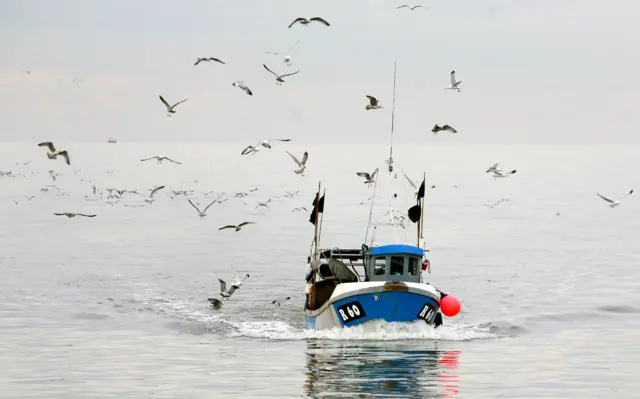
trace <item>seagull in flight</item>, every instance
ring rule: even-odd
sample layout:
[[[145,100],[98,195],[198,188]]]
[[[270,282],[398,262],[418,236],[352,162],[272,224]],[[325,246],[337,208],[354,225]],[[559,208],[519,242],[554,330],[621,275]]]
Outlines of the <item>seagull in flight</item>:
[[[292,73],[284,74],[279,75],[274,72],[267,67],[266,64],[263,64],[263,67],[268,71],[274,75],[276,79],[277,85],[280,85],[285,82],[283,79],[285,77],[294,75],[300,72],[300,70],[297,71]]]
[[[409,8],[412,12],[413,11],[418,8],[423,8],[427,9],[428,8],[421,5],[405,5],[407,4],[397,7],[397,9],[405,8]]]
[[[272,200],[271,198],[264,202],[258,202],[258,203],[255,209],[259,208],[260,207],[264,207],[269,208],[268,205]]]
[[[42,142],[38,144],[38,146],[43,147],[48,147],[49,151],[47,152],[47,156],[48,158],[53,160],[57,158],[58,156],[62,156],[67,164],[70,165],[70,160],[68,152],[65,150],[59,151],[61,150],[56,150],[53,143],[51,142]]]
[[[455,75],[455,70],[452,70],[450,74],[450,80],[451,84],[444,89],[447,90],[456,90],[459,92],[460,92],[460,88],[458,86],[463,82],[461,81],[457,81]]]
[[[220,279],[218,279],[220,284],[220,295],[224,298],[230,298],[234,291],[240,287],[232,284],[228,291],[226,287],[228,285],[227,284],[224,280]]]
[[[308,159],[308,153],[309,152],[305,151],[302,157],[302,160],[300,160],[292,154],[290,152],[286,151],[289,156],[294,160],[294,162],[298,165],[299,169],[294,170],[294,173],[298,174],[303,175],[306,168],[306,163]]]
[[[247,94],[251,96],[253,95],[252,91],[250,90],[248,86],[247,86],[241,81],[237,81],[233,83],[232,86],[238,87],[244,91]]]
[[[509,172],[505,172],[501,169],[500,169],[493,172],[494,173],[493,175],[494,179],[501,178],[505,178],[516,173],[517,171],[515,169]]]
[[[163,185],[150,190],[149,189],[150,193],[148,197],[144,199],[144,201],[150,204],[154,202],[156,199],[155,194],[160,190],[166,187]]]
[[[382,106],[378,105],[378,100],[374,97],[370,95],[366,95],[366,96],[369,100],[369,104],[367,104],[365,108],[367,110],[384,108]]]
[[[64,213],[54,213],[54,215],[61,216],[65,216],[69,218],[72,218],[78,216],[89,217],[93,217],[97,216],[95,214],[89,215],[90,214],[74,213],[66,212]]]
[[[210,206],[217,202],[217,200],[212,201],[202,212],[189,198],[188,201],[191,205],[191,206],[195,208],[199,215],[201,220],[203,220],[206,215],[206,212]]]
[[[141,159],[141,161],[147,161],[152,159],[156,159],[158,164],[160,164],[165,160],[167,160],[174,163],[179,164],[181,165],[182,163],[171,159],[171,158],[165,156],[159,155],[157,155],[155,156],[144,159]]]
[[[243,222],[237,225],[226,225],[218,229],[218,230],[231,229],[235,229],[236,232],[241,230],[242,227],[249,224],[257,224],[253,222]]]
[[[437,124],[435,124],[431,131],[435,134],[436,134],[440,131],[448,131],[452,133],[457,133],[457,130],[452,127],[451,126],[446,124],[442,126],[442,127]]]
[[[241,155],[246,155],[250,153],[253,155],[254,154],[259,151],[259,147],[261,146],[270,149],[272,148],[270,142],[280,141],[278,142],[288,142],[292,140],[290,139],[267,139],[254,145],[250,145],[246,147],[245,147],[241,153]]]
[[[356,174],[361,177],[365,178],[365,182],[363,183],[370,185],[375,182],[375,175],[377,174],[378,170],[378,168],[376,168],[374,172],[371,174],[370,174],[366,172],[357,172]]]
[[[291,55],[294,49],[297,45],[299,42],[299,40],[297,40],[294,45],[290,48],[287,54],[284,58],[284,62],[287,67],[291,67]],[[275,52],[274,52],[265,52],[268,54],[275,55],[277,56],[282,54]]]
[[[619,198],[620,199],[614,200],[610,199],[598,193],[597,194],[598,196],[609,203],[610,208],[614,208],[620,204],[620,200],[621,200],[627,196],[633,194],[634,190],[632,189],[626,194]]]
[[[508,199],[502,198],[502,199],[495,201],[494,201],[489,204],[485,204],[483,205],[491,208],[494,208],[501,203],[504,202],[511,201]]]
[[[494,165],[487,169],[485,173],[500,171],[502,171],[502,170],[499,166],[500,162],[498,162],[494,164]]]
[[[290,297],[286,297],[286,298],[279,300],[273,300],[272,303],[273,304],[279,307],[286,301],[290,299]]]
[[[223,304],[219,299],[215,298],[208,298],[208,300],[213,308],[217,310],[221,308]]]
[[[305,210],[303,211],[307,211],[307,208],[305,207],[297,207],[293,209],[292,212],[300,211]]]
[[[234,275],[234,279],[232,283],[235,286],[239,288],[244,282],[245,281],[250,278],[250,277],[249,273],[247,273],[240,279],[234,267],[233,268],[233,264],[231,264],[231,267]]]
[[[210,62],[214,61],[223,64],[225,64],[226,63],[217,58],[211,57],[204,57],[202,58],[197,58],[196,63],[195,61],[194,66],[197,65],[202,62]]]
[[[312,22],[319,22],[325,25],[326,26],[330,26],[330,25],[327,21],[322,18],[318,17],[307,18],[301,17],[297,17],[289,26],[290,29],[295,23],[299,23],[306,26]]]
[[[169,117],[173,116],[171,114],[175,113],[175,112],[174,108],[178,105],[188,100],[188,98],[187,98],[172,105],[168,105],[170,104],[160,95],[159,97],[162,102],[165,106],[167,110],[167,116]]]

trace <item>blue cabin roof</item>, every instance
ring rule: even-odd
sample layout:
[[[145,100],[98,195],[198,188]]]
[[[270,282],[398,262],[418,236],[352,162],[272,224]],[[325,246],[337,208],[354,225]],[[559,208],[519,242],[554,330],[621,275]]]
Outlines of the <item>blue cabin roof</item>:
[[[424,253],[423,249],[414,246],[401,244],[394,244],[390,245],[386,245],[372,248],[371,247],[370,254],[375,256],[382,255],[404,254],[408,254],[415,255],[422,257]]]

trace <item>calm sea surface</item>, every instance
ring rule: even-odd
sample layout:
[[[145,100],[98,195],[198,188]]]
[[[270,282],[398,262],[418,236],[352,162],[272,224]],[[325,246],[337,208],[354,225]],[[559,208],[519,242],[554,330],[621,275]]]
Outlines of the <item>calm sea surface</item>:
[[[72,165],[50,160],[36,144],[0,144],[0,170],[13,173],[0,179],[0,398],[23,398],[300,398],[639,398],[640,339],[640,192],[626,198],[613,210],[595,192],[617,198],[632,188],[640,189],[640,148],[629,146],[396,146],[397,179],[386,172],[387,147],[309,145],[306,149],[294,141],[241,158],[242,144],[186,143],[55,143],[71,153]],[[326,192],[322,245],[359,248],[364,240],[372,192],[354,172],[381,169],[372,219],[378,244],[415,241],[415,226],[394,230],[384,213],[391,207],[404,211],[410,206],[413,192],[402,175],[402,169],[418,184],[426,171],[428,187],[424,227],[433,271],[427,278],[435,285],[461,298],[463,312],[436,331],[423,325],[399,326],[385,324],[341,331],[310,332],[303,329],[304,274],[313,231],[306,212],[292,212],[293,207],[310,207],[320,179]],[[232,262],[238,272],[252,275],[219,312],[208,307],[207,297],[219,296],[217,278],[232,279]],[[106,188],[137,190],[146,195],[155,185],[167,185],[154,204],[137,207],[144,197],[129,193],[112,206]],[[310,153],[306,176],[295,175],[285,148],[295,154]],[[205,206],[217,196],[224,191],[228,201],[212,206],[202,221],[186,198]],[[517,174],[497,181],[484,171],[495,162]],[[140,158],[164,154],[184,164],[140,162]],[[255,221],[238,232],[218,230],[218,226]],[[53,216],[53,212],[96,213],[95,218]],[[256,203],[277,196],[282,197],[256,212]],[[193,190],[192,195],[169,198],[170,191]],[[291,296],[280,309],[270,301]],[[259,188],[240,200],[232,194]],[[492,208],[483,205],[503,198],[510,199]],[[295,198],[283,198],[286,191],[301,191]],[[92,183],[104,194],[93,195]],[[48,170],[58,173],[54,182]]]

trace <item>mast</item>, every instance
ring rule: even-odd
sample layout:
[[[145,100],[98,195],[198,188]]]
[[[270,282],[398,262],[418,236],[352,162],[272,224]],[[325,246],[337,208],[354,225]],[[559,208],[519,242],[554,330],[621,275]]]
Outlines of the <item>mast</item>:
[[[393,173],[393,139],[394,127],[395,105],[395,101],[396,79],[396,62],[394,62],[394,68],[393,91],[393,97],[392,110],[391,127],[390,150],[390,154],[388,162],[387,160],[389,173]]]
[[[316,260],[318,249],[318,231],[320,222],[318,218],[320,199],[321,183],[320,181],[318,185],[317,197],[317,201],[315,207],[315,221],[314,230],[313,251],[311,259],[310,265],[312,269],[312,286],[310,294],[309,303],[309,309],[313,311],[315,307],[316,285],[316,277],[317,271],[313,261]]]
[[[423,219],[424,215],[424,199],[426,195],[426,172],[423,172],[423,181],[425,184],[425,194],[420,200],[420,211],[421,209],[420,219],[418,225],[418,245],[416,246],[420,247],[420,240],[423,236],[424,223]]]

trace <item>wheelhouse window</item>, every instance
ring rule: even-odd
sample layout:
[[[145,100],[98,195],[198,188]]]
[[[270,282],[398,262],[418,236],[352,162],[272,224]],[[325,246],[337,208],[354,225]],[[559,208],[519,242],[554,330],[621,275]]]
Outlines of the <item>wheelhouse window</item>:
[[[386,258],[384,257],[379,257],[374,259],[374,275],[378,276],[387,274],[386,273]]]
[[[409,260],[408,274],[411,276],[414,276],[418,275],[419,271],[418,259],[414,257],[410,257]]]
[[[391,258],[390,271],[390,275],[394,276],[398,275],[402,275],[404,271],[404,256],[392,256]]]

